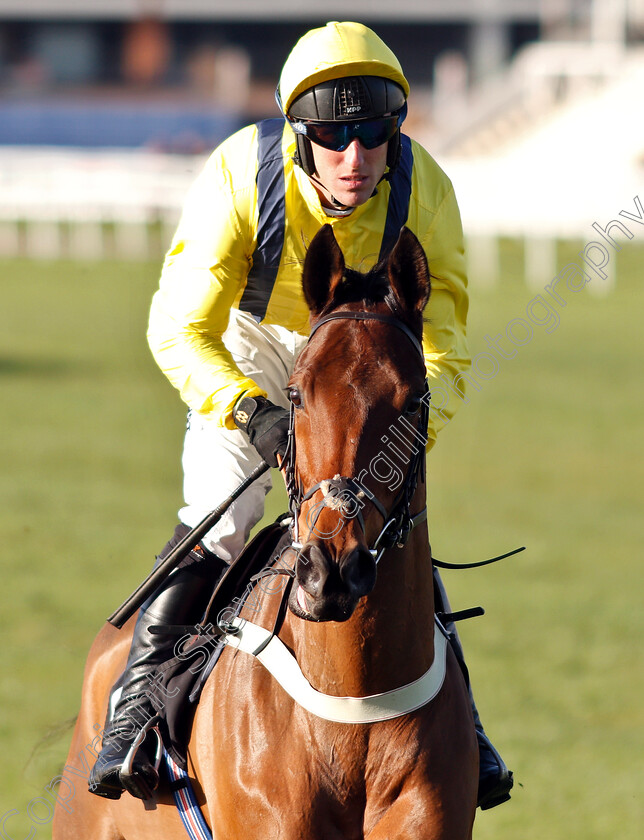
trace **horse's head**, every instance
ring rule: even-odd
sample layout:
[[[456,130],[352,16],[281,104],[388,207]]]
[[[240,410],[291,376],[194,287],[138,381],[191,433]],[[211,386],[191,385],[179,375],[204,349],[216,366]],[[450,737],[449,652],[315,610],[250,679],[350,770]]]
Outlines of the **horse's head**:
[[[331,227],[326,224],[314,238],[308,250],[303,273],[303,289],[311,314],[311,339],[297,361],[289,386],[296,446],[286,478],[298,513],[296,534],[301,546],[296,565],[296,578],[289,604],[295,615],[317,621],[349,619],[359,600],[374,588],[376,577],[376,556],[379,550],[401,541],[400,529],[409,528],[409,508],[424,458],[423,438],[426,433],[425,368],[422,353],[422,314],[431,290],[426,257],[415,235],[405,227],[389,257],[365,275],[347,268]]]

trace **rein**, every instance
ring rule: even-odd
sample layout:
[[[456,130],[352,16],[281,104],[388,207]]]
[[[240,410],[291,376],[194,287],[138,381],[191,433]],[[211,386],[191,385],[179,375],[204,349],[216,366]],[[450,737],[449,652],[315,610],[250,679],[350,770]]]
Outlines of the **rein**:
[[[525,546],[522,546],[511,551],[484,561],[468,563],[451,563],[440,561],[433,557],[432,558],[432,562],[436,567],[452,570],[480,568],[484,566],[489,565],[512,556],[525,550]]]
[[[386,550],[395,546],[403,547],[411,531],[427,518],[427,507],[413,516],[409,510],[419,479],[424,478],[426,433],[429,416],[429,399],[422,399],[417,428],[407,474],[401,490],[389,513],[385,507],[365,485],[356,478],[337,475],[330,479],[324,479],[305,492],[298,481],[295,466],[296,453],[294,427],[295,407],[291,402],[289,425],[289,438],[284,460],[286,484],[290,510],[293,516],[293,548],[298,551],[303,547],[299,534],[299,514],[302,504],[311,499],[318,491],[324,495],[310,528],[313,532],[319,516],[325,506],[337,510],[347,519],[356,518],[364,533],[365,525],[361,511],[364,499],[368,499],[383,519],[383,526],[370,551],[377,564]],[[393,315],[363,311],[340,310],[322,317],[311,330],[308,343],[322,326],[334,320],[376,321],[388,324],[400,330],[410,341],[419,355],[423,358],[422,344],[405,322]],[[426,383],[426,395],[430,391]],[[418,436],[424,442],[419,445]]]

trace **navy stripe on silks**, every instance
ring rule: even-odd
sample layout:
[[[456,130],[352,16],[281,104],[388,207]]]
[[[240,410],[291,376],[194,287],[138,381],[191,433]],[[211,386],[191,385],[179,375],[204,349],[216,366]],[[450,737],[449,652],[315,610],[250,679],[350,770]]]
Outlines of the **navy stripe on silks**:
[[[407,222],[412,183],[413,155],[410,138],[405,135],[401,135],[402,150],[400,160],[390,184],[391,188],[385,225],[379,258],[382,259],[388,255],[398,239],[401,229]]]
[[[252,258],[253,262],[240,303],[240,309],[250,313],[260,320],[264,318],[276,279],[283,247],[285,231],[285,190],[283,157],[281,146],[285,120],[278,118],[261,121],[258,125],[258,167],[256,179],[257,184],[258,216],[257,245]]]

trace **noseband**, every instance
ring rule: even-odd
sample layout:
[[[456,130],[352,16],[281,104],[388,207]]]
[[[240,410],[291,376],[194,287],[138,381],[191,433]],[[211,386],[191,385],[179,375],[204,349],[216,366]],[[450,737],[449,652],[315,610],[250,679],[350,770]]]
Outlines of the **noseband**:
[[[370,551],[377,564],[385,551],[395,546],[403,547],[412,529],[426,519],[427,508],[412,516],[410,512],[410,505],[419,480],[424,478],[426,434],[429,415],[429,398],[421,400],[418,426],[414,431],[414,445],[409,461],[409,468],[400,492],[389,512],[368,488],[357,478],[337,475],[330,479],[322,480],[305,492],[296,477],[295,462],[294,405],[290,408],[289,442],[285,458],[285,477],[290,509],[294,520],[293,546],[297,551],[303,547],[300,541],[298,517],[302,504],[310,499],[319,491],[324,498],[317,508],[311,527],[312,532],[324,507],[335,509],[346,519],[356,519],[365,533],[365,525],[361,510],[365,499],[371,502],[383,519],[383,526]],[[370,320],[389,324],[404,333],[423,359],[422,345],[407,324],[394,315],[360,311],[338,311],[329,314],[318,321],[311,331],[308,343],[322,326],[333,320]],[[426,383],[426,394],[430,393]],[[325,534],[329,537],[335,534]]]

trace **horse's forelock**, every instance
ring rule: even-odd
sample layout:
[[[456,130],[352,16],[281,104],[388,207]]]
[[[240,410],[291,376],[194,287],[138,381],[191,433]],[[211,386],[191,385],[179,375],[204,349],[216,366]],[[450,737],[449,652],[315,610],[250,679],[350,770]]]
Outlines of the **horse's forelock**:
[[[342,282],[335,287],[333,295],[321,314],[326,314],[345,304],[360,303],[368,307],[379,303],[386,302],[391,293],[391,289],[388,280],[385,261],[382,261],[367,272],[362,272],[346,267]]]
[[[388,259],[384,258],[368,271],[364,272],[349,268],[345,268],[342,281],[335,287],[333,295],[319,314],[320,319],[345,305],[356,303],[367,309],[373,308],[380,304],[386,304],[391,311],[408,325],[413,331],[422,331],[422,317],[418,318],[417,314],[401,309],[400,302],[390,284],[388,274]]]

